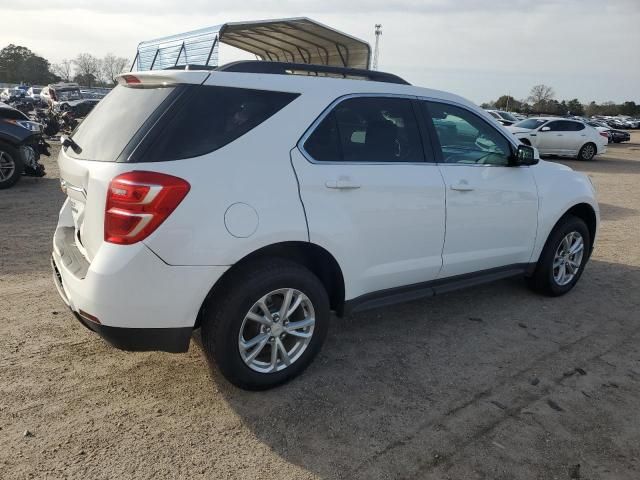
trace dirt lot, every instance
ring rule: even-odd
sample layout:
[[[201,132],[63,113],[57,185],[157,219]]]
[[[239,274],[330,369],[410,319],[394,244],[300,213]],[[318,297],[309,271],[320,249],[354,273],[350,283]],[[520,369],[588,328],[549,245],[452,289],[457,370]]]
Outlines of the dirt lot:
[[[595,254],[576,289],[566,297],[554,299],[533,295],[519,279],[332,321],[329,338],[319,358],[302,377],[277,390],[253,394],[231,387],[207,362],[195,341],[187,354],[127,353],[113,349],[72,319],[54,289],[48,262],[52,234],[62,199],[54,160],[45,160],[49,175],[43,179],[25,179],[13,189],[0,192],[0,478],[158,479],[173,478],[375,479],[380,478],[471,479],[640,479],[640,154],[640,132],[635,132],[630,144],[612,146],[606,156],[589,163],[566,161],[572,167],[589,173],[598,187],[603,220]]]

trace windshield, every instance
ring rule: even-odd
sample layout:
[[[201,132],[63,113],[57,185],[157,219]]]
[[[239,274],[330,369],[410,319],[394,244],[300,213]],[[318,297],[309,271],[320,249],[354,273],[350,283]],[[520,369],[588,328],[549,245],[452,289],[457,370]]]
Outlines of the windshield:
[[[39,94],[41,92],[41,88],[33,88],[32,91],[35,94]]]
[[[547,120],[543,119],[527,119],[514,124],[513,126],[515,127],[527,129],[536,129],[541,126],[547,122]]]
[[[122,86],[117,86],[98,104],[78,127],[71,137],[83,150],[78,154],[74,153],[72,149],[66,149],[67,154],[77,158],[102,161],[115,161],[146,120],[176,88],[172,87],[148,88],[134,88]]]
[[[497,113],[504,119],[509,121],[516,122],[518,121],[518,119],[508,112],[500,111]]]

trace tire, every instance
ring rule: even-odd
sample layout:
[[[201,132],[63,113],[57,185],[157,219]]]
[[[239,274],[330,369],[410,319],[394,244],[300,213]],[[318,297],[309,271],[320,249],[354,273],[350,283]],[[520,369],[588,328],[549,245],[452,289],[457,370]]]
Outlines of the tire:
[[[0,189],[7,189],[14,185],[20,178],[24,169],[24,166],[18,150],[12,146],[4,142],[0,142]]]
[[[330,312],[329,299],[323,284],[310,270],[295,262],[276,258],[268,258],[249,263],[232,272],[221,288],[206,301],[202,326],[202,336],[203,346],[208,357],[215,362],[226,379],[238,387],[249,390],[265,390],[287,382],[301,373],[314,359],[325,340],[328,330]],[[300,300],[300,304],[288,318],[280,319],[276,318],[286,295],[290,290],[293,294],[292,307]],[[309,322],[312,316],[316,321],[312,325],[294,330],[282,330],[297,322]],[[269,322],[263,309],[257,304],[259,300],[271,301],[267,308],[273,321]],[[255,341],[260,338],[264,339],[251,348],[241,349],[241,343]],[[287,351],[290,364],[286,365],[283,349]],[[254,348],[260,352],[255,359],[249,359],[255,352]],[[298,335],[311,333],[309,338],[302,338]],[[274,348],[276,353],[275,365],[273,359]]]
[[[549,236],[539,259],[533,275],[527,279],[530,287],[536,291],[551,296],[560,296],[566,294],[575,286],[583,272],[591,252],[591,238],[587,226],[583,220],[572,215],[566,215],[556,225]],[[582,242],[582,248],[580,258],[575,255],[564,258],[563,265],[567,274],[575,269],[575,264],[579,265],[570,280],[560,278],[561,267],[553,267],[559,260],[557,255],[564,250],[560,244],[571,234],[580,235]]]
[[[579,160],[588,161],[593,160],[593,159],[597,153],[597,148],[595,144],[591,143],[586,143],[588,144],[583,145],[580,150],[577,157]]]

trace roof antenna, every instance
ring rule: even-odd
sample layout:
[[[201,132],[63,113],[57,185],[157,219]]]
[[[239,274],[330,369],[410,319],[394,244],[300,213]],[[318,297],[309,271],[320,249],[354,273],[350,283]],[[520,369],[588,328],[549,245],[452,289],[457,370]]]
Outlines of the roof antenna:
[[[382,25],[380,24],[375,24],[375,41],[374,54],[372,70],[378,70],[379,47],[379,41],[380,37],[382,34]]]

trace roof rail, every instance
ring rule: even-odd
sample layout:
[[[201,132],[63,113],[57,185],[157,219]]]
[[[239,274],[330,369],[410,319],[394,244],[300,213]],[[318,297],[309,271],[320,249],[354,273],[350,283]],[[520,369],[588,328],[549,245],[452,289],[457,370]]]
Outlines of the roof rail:
[[[250,61],[239,61],[226,64],[217,68],[218,71],[250,73],[281,74],[302,74],[320,76],[339,76],[343,78],[360,79],[372,81],[410,85],[410,83],[398,76],[388,73],[370,70],[322,65],[307,64],[284,62],[258,61]]]

